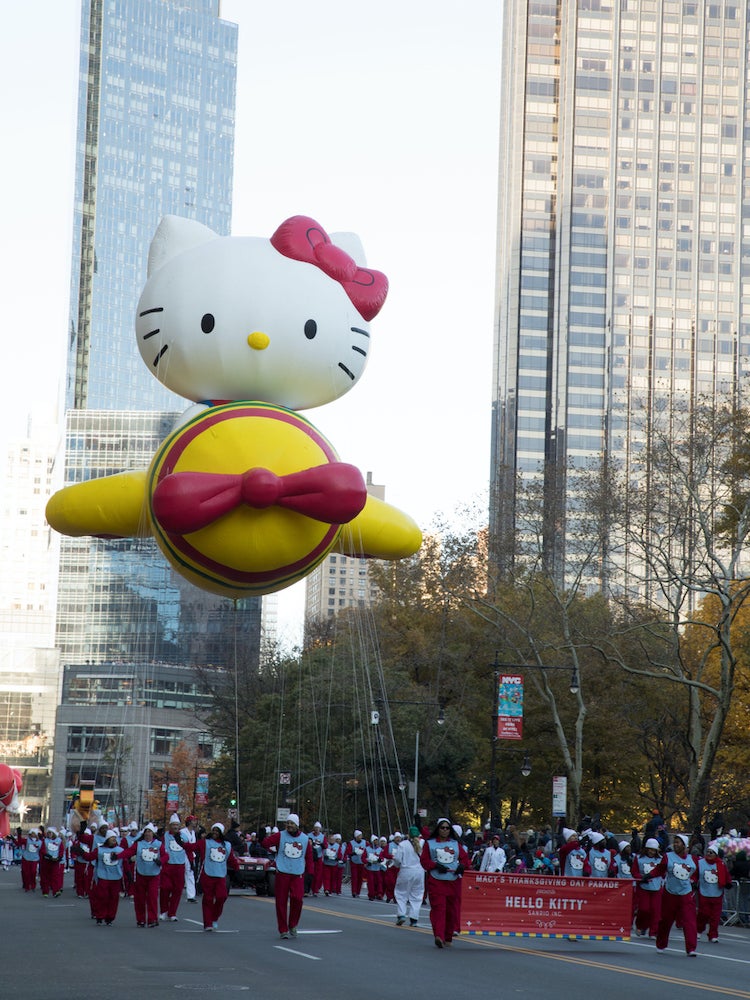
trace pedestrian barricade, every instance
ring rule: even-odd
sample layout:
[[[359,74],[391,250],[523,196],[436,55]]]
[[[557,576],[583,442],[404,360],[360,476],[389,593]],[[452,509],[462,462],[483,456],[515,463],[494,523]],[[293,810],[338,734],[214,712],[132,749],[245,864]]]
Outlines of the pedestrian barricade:
[[[735,880],[724,892],[722,913],[721,918],[721,924],[725,926],[732,926],[739,923],[739,882]]]
[[[750,879],[738,879],[738,910],[739,924],[743,926],[750,926]]]
[[[726,926],[750,926],[750,879],[733,880],[731,887],[725,890],[721,923]]]

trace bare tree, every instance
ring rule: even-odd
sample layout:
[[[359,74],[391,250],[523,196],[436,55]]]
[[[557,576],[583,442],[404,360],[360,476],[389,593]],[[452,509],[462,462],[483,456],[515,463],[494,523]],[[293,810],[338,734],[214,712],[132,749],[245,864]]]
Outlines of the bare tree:
[[[613,543],[610,550],[612,593],[620,608],[619,627],[599,649],[606,660],[633,674],[678,687],[686,694],[685,744],[687,748],[688,824],[699,825],[709,808],[710,778],[731,702],[737,665],[736,644],[732,626],[750,588],[742,562],[750,528],[749,414],[732,406],[705,401],[679,408],[674,405],[644,427],[645,447],[639,467],[616,474],[610,503]],[[643,653],[640,664],[620,654],[623,635],[638,643]]]

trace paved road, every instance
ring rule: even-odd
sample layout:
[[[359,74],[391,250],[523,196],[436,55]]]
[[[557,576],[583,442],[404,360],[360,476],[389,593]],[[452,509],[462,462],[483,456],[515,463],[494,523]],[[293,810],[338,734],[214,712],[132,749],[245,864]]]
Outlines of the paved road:
[[[243,995],[261,1000],[383,1000],[397,996],[414,1000],[481,998],[585,998],[596,995],[606,1000],[698,1000],[709,997],[750,998],[750,930],[722,928],[718,946],[700,941],[698,958],[687,959],[678,931],[667,954],[657,955],[653,943],[636,938],[631,942],[583,942],[505,938],[458,938],[450,951],[434,948],[426,907],[418,928],[396,928],[394,906],[350,897],[306,899],[298,938],[281,941],[276,931],[273,901],[234,891],[226,906],[219,933],[207,934],[202,931],[200,907],[182,902],[178,921],[152,930],[136,928],[131,903],[123,901],[115,925],[97,927],[90,919],[88,903],[73,896],[68,877],[62,898],[48,899],[22,893],[18,868],[0,875],[1,931],[0,997],[22,1000],[121,1000],[124,996],[155,1000],[201,994]]]

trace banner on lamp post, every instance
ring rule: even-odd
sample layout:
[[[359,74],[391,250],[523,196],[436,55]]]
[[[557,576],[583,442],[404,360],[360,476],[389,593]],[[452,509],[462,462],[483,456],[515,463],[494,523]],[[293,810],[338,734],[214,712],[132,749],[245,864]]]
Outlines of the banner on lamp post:
[[[523,715],[523,700],[524,688],[522,675],[514,674],[500,674],[498,682],[497,703],[497,730],[496,735],[498,739],[507,739],[518,740],[522,739]]]
[[[176,812],[179,806],[179,785],[176,783],[169,783],[167,790],[167,798],[166,803],[168,811]]]
[[[196,774],[195,801],[195,805],[208,805],[209,781],[209,775],[206,771]]]

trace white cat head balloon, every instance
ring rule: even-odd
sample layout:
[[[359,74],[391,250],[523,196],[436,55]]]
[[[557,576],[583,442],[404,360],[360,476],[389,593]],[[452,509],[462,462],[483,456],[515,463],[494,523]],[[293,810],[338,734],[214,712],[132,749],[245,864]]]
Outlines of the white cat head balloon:
[[[298,215],[283,222],[271,238],[220,237],[202,224],[168,215],[160,223],[150,247],[147,281],[137,308],[136,333],[141,356],[156,378],[173,391],[193,401],[261,400],[293,409],[307,409],[331,402],[350,390],[365,369],[369,348],[369,322],[383,306],[389,285],[383,274],[364,267],[361,243],[353,233],[330,236],[312,219]]]

